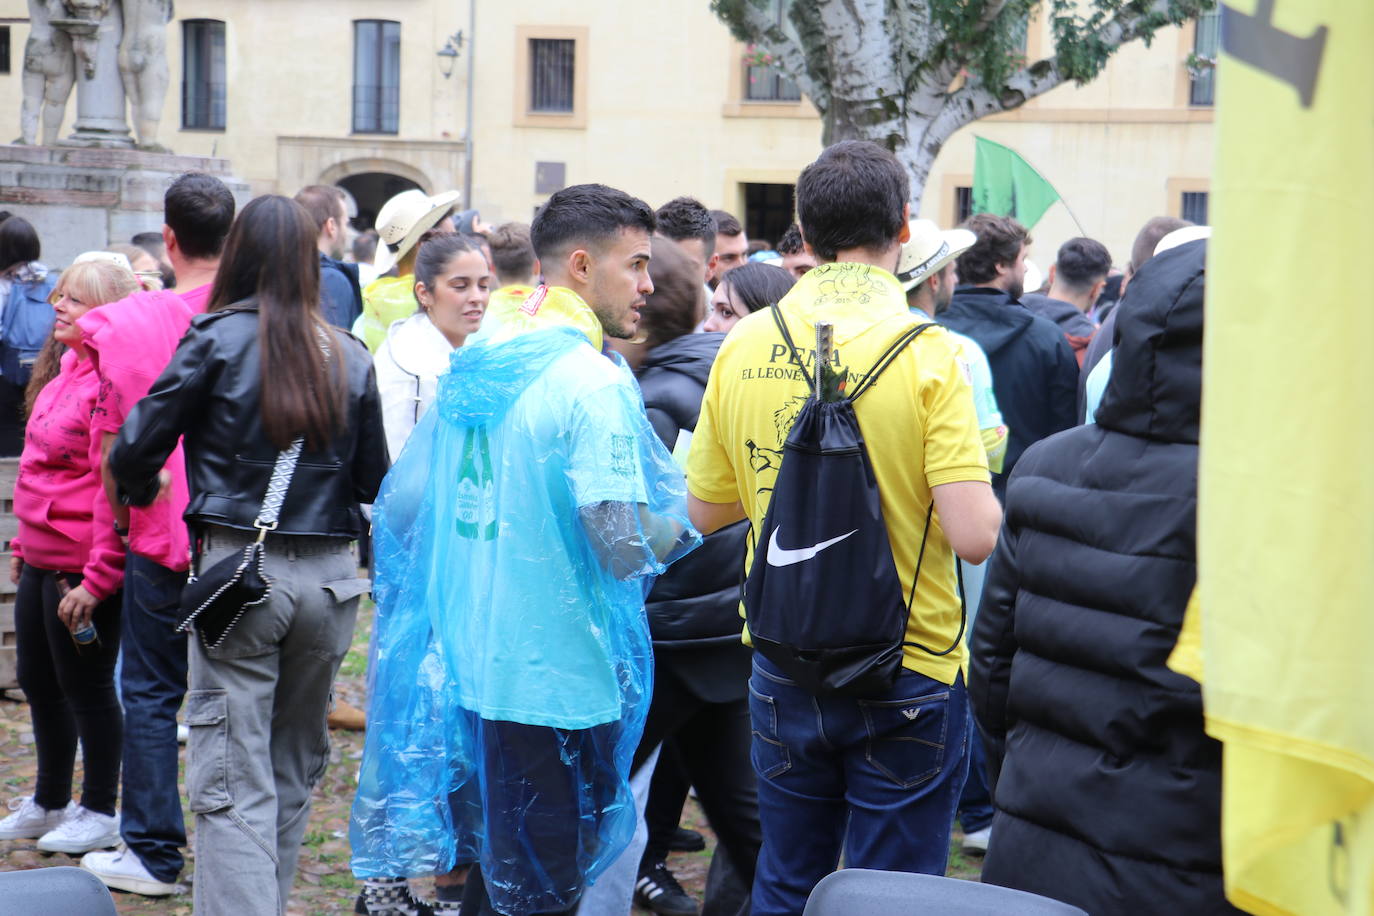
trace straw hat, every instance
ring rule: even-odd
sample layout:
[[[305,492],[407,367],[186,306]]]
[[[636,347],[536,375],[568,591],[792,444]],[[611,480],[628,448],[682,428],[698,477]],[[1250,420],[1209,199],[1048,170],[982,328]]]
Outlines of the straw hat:
[[[977,237],[973,232],[965,229],[942,230],[932,220],[919,219],[910,221],[910,240],[903,244],[896,274],[904,289],[910,291],[976,243]]]
[[[424,233],[430,230],[444,218],[462,194],[456,190],[429,197],[417,189],[411,189],[396,195],[385,203],[378,214],[375,225],[380,241],[373,263],[379,275],[386,272],[406,256]]]

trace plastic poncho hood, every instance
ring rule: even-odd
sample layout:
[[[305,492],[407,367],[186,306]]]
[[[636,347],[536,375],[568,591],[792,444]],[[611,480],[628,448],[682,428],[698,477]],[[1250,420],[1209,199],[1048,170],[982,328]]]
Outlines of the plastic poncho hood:
[[[436,404],[446,420],[460,427],[472,427],[500,420],[515,401],[547,367],[549,358],[569,348],[586,344],[585,338],[574,328],[556,327],[539,333],[521,335],[500,346],[482,345],[458,348],[450,359],[450,372],[440,377]]]
[[[513,914],[565,910],[630,841],[637,818],[627,779],[651,696],[652,654],[642,600],[654,576],[701,540],[687,522],[685,481],[650,426],[629,368],[600,354],[567,314],[554,312],[456,351],[435,400],[385,481],[374,510],[377,603],[368,733],[351,828],[354,873],[363,877],[439,874],[462,862],[480,861],[489,896],[500,913]],[[579,298],[568,307],[580,321],[590,309]]]
[[[552,326],[572,327],[582,333],[596,351],[603,350],[603,330],[593,310],[577,293],[568,288],[543,285],[535,287],[514,285],[499,289],[492,293],[481,329],[468,342],[507,341],[515,337]]]
[[[362,291],[363,311],[354,329],[368,347],[370,352],[375,353],[385,339],[389,328],[394,322],[405,318],[416,312],[419,306],[414,293],[415,278],[413,273],[397,277],[380,277],[371,283]]]

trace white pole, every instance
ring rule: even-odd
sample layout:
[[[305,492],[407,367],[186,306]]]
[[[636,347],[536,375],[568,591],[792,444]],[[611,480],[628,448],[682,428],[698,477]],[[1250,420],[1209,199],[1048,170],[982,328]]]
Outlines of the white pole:
[[[473,134],[474,75],[475,71],[474,64],[476,42],[475,27],[475,11],[477,0],[468,0],[469,8],[469,23],[467,47],[468,58],[467,67],[465,149],[465,167],[463,208],[473,208],[472,188],[473,184],[474,141]]]

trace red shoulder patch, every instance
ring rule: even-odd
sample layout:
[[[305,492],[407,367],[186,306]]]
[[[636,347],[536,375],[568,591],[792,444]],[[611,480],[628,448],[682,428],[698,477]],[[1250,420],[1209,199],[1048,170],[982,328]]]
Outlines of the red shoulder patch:
[[[544,285],[540,285],[523,302],[519,310],[532,316],[536,315],[548,293],[548,287]]]

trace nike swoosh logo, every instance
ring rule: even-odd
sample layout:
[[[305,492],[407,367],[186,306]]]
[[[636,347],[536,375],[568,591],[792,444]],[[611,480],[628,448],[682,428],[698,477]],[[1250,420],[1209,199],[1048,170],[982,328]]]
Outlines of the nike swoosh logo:
[[[846,539],[856,533],[858,528],[846,534],[819,543],[809,547],[790,549],[781,548],[778,544],[778,529],[774,528],[767,547],[767,564],[777,567],[782,567],[810,560],[822,551]]]

